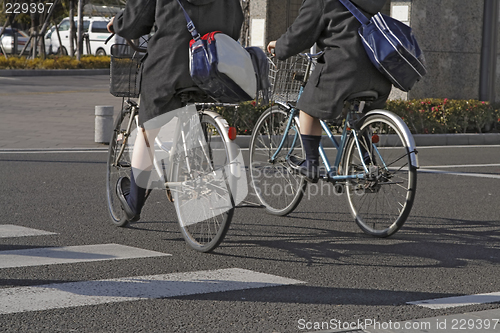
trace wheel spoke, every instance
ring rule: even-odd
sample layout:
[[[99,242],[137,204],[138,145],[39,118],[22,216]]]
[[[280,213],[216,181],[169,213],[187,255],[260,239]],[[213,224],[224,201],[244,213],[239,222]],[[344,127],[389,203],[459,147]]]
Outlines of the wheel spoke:
[[[181,163],[176,163],[174,167],[174,181],[185,182],[186,189],[176,190],[173,194],[182,234],[189,245],[196,250],[203,252],[209,252],[216,248],[223,239],[229,227],[234,210],[229,183],[233,181],[231,177],[227,177],[224,171],[225,166],[229,164],[230,159],[228,146],[220,136],[221,130],[213,118],[208,115],[202,115],[201,120],[202,130],[207,144],[200,142],[200,147],[187,157],[189,168]],[[218,156],[223,152],[224,156]],[[184,176],[188,178],[183,180]]]
[[[256,195],[260,202],[265,205],[268,212],[277,215],[285,215],[292,211],[297,205],[301,198],[306,184],[303,178],[292,173],[290,169],[286,167],[286,156],[293,151],[298,152],[302,152],[302,148],[300,137],[294,140],[297,127],[294,123],[289,132],[285,133],[286,125],[288,122],[288,110],[280,106],[274,106],[263,113],[257,122],[252,134],[250,150],[250,174],[253,187],[256,191]],[[278,153],[277,150],[282,143],[282,149]],[[297,146],[292,147],[293,143]],[[274,155],[275,159],[271,161]]]
[[[128,223],[124,216],[120,203],[116,194],[116,185],[120,177],[130,177],[130,158],[129,149],[125,139],[128,137],[131,111],[122,110],[115,122],[114,127],[113,135],[109,143],[106,180],[107,188],[107,196],[108,210],[110,215],[111,221],[114,225],[122,227],[127,225]]]
[[[416,171],[410,167],[410,147],[407,147],[402,130],[397,127],[391,120],[383,115],[371,115],[365,119],[358,133],[359,147],[363,152],[359,152],[353,138],[348,141],[344,169],[348,172],[363,172],[360,156],[364,158],[370,173],[366,175],[366,180],[360,180],[348,183],[348,189],[347,194],[350,208],[358,224],[363,231],[371,235],[382,237],[389,236],[397,231],[404,223],[411,209],[413,203],[416,178]],[[380,142],[371,143],[371,138],[376,134],[380,137]],[[363,150],[367,152],[372,156],[369,160],[365,158]],[[406,150],[403,154],[400,149]]]

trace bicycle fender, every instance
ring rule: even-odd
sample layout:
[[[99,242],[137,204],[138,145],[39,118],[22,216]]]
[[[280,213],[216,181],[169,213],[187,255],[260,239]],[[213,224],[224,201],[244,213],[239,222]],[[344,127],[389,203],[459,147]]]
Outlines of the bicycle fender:
[[[212,111],[204,110],[203,113],[208,115],[213,118],[216,123],[223,129],[223,133],[219,133],[223,136],[225,142],[228,143],[228,147],[230,166],[230,171],[233,176],[237,178],[241,177],[241,172],[240,167],[237,163],[233,163],[238,155],[238,147],[233,141],[229,139],[229,125],[227,121],[223,117],[217,113]]]
[[[392,121],[401,129],[402,129],[405,141],[406,141],[410,151],[410,158],[412,167],[419,169],[419,164],[416,146],[413,136],[405,122],[398,116],[394,113],[390,111],[380,109],[376,109],[370,111],[366,113],[365,117],[378,114],[383,115],[387,117]]]

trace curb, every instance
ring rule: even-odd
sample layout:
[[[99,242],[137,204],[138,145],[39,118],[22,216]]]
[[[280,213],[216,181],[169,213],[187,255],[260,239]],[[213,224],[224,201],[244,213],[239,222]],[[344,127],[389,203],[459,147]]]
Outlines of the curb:
[[[74,76],[81,75],[85,76],[94,75],[109,75],[110,71],[109,69],[65,69],[43,70],[17,69],[17,70],[4,70],[0,70],[0,77],[5,77],[28,76]]]
[[[472,133],[468,134],[419,134],[413,135],[417,146],[439,146],[462,145],[496,145],[500,144],[500,133],[487,133],[479,134]]]
[[[472,133],[468,134],[417,134],[413,136],[417,147],[428,146],[449,146],[472,145],[500,145],[500,133],[489,133],[479,134]],[[247,135],[238,135],[234,142],[242,148],[249,148],[251,136]],[[322,143],[324,147],[333,147],[333,145],[327,137],[322,137]],[[334,135],[335,139],[340,143],[340,135]]]

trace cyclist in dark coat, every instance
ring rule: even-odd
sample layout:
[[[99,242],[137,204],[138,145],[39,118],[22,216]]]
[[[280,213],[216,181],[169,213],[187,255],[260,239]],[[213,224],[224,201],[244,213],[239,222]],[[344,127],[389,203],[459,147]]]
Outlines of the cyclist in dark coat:
[[[304,0],[296,19],[284,35],[277,40],[269,43],[268,50],[275,49],[276,56],[280,59],[285,59],[312,47],[316,43],[319,49],[326,52],[320,57],[296,107],[301,110],[300,116],[301,132],[306,155],[306,161],[290,161],[292,166],[310,180],[317,181],[318,177],[319,156],[318,149],[322,131],[318,119],[335,119],[341,116],[344,101],[350,94],[367,90],[376,90],[379,94],[378,99],[371,104],[371,108],[382,108],[391,91],[391,84],[371,63],[362,45],[361,39],[358,34],[359,22],[346,7],[339,0]],[[350,0],[369,17],[383,9],[386,0]]]
[[[189,75],[189,43],[192,37],[187,29],[185,16],[177,0],[128,0],[124,11],[115,16],[108,26],[108,30],[128,39],[135,39],[150,33],[154,25],[157,30],[148,42],[146,55],[143,67],[139,121],[142,127],[148,121],[160,115],[181,107],[181,101],[174,93],[181,89],[196,86]],[[145,128],[143,136],[138,134],[134,146],[132,165],[133,172],[130,178],[120,178],[117,185],[117,193],[128,221],[137,221],[140,217],[141,210],[144,204],[146,189],[136,185],[147,183],[152,166],[151,151],[154,147],[153,142],[158,132],[157,128]],[[239,36],[243,20],[243,15],[239,0],[181,0],[182,4],[194,23],[198,32],[202,35],[212,31],[221,31],[237,40]],[[139,176],[147,180],[139,180]]]
[[[141,124],[159,115],[180,107],[180,101],[174,97],[175,90],[195,86],[189,74],[189,64],[188,60],[190,35],[186,27],[186,20],[179,4],[176,0],[128,0],[124,11],[118,14],[111,23],[115,33],[125,38],[132,39],[138,38],[151,32],[153,25],[156,25],[157,30],[148,42],[148,52],[144,64],[141,94],[141,111],[139,116]],[[198,31],[202,36],[206,33],[213,31],[221,31],[238,40],[243,20],[243,15],[239,0],[181,0],[182,4],[193,21]]]

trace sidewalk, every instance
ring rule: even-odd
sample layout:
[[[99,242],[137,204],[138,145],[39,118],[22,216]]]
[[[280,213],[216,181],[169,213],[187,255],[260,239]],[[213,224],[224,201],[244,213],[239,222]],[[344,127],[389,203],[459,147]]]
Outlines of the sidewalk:
[[[37,149],[48,148],[52,149],[71,148],[106,148],[108,146],[94,142],[95,122],[95,106],[109,105],[113,107],[116,115],[121,108],[121,98],[116,98],[109,93],[109,75],[98,75],[96,76],[42,76],[20,77],[0,77],[0,149]]]

